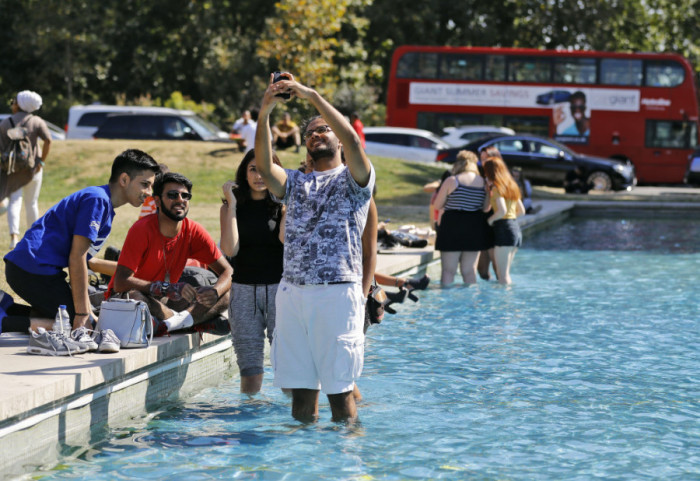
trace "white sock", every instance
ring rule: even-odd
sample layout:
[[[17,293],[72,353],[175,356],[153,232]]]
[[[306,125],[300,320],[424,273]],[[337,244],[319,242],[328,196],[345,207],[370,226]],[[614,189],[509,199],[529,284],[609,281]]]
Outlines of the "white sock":
[[[176,330],[183,329],[193,326],[193,319],[189,311],[183,311],[181,312],[176,312],[174,316],[163,321],[166,324],[168,332]]]

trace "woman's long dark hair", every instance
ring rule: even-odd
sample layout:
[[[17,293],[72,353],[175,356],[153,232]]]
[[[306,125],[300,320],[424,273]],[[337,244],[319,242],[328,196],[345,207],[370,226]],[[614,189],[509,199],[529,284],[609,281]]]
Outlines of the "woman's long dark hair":
[[[236,172],[235,181],[237,185],[233,192],[236,197],[237,204],[242,205],[251,200],[251,190],[247,180],[247,170],[248,166],[255,158],[254,149],[250,149],[245,155]],[[266,202],[268,213],[271,219],[278,221],[281,217],[281,213],[282,207],[280,203],[273,200],[272,195],[268,189],[266,197]],[[281,163],[277,155],[273,151],[272,156],[273,163],[281,167]]]

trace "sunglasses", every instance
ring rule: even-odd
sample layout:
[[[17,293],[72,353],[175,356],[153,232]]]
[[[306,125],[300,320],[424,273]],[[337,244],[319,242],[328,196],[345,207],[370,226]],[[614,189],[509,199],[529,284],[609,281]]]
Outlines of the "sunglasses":
[[[303,135],[303,140],[305,141],[309,139],[314,133],[321,135],[331,131],[333,130],[329,127],[330,126],[324,125],[311,130],[307,130]]]
[[[179,198],[182,198],[182,200],[188,201],[192,198],[192,194],[188,192],[183,192],[172,190],[166,193],[167,198],[171,200],[175,200]]]

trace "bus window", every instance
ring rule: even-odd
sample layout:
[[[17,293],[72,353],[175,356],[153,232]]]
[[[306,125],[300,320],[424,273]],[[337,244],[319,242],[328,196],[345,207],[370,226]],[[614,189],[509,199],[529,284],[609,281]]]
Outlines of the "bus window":
[[[549,135],[549,117],[543,116],[505,116],[502,125],[513,129],[518,133],[527,133],[545,136],[545,137]]]
[[[654,120],[647,120],[646,125],[646,146],[650,148],[681,148],[686,149],[695,147],[697,143],[697,124],[693,122]]]
[[[485,58],[485,80],[494,81],[505,81],[506,76],[505,73],[505,57],[501,55],[487,55]]]
[[[545,58],[509,57],[508,64],[508,80],[516,82],[551,82],[551,59]]]
[[[601,59],[600,68],[601,72],[600,79],[600,84],[631,86],[642,86],[642,60],[631,60],[611,58]]]
[[[483,62],[483,57],[477,56],[471,56],[460,54],[442,54],[441,59],[439,78],[443,79],[466,80],[481,80],[482,76]]]
[[[679,64],[672,61],[647,61],[645,64],[646,70],[645,85],[655,87],[674,87],[683,83],[684,79],[684,68]]]
[[[397,77],[402,78],[437,79],[438,53],[409,52],[403,55],[399,60],[397,70]]]
[[[482,115],[462,113],[446,113],[424,112],[418,112],[417,117],[416,128],[427,130],[440,134],[445,127],[464,125],[478,125],[482,124]]]
[[[555,58],[553,73],[554,77],[553,82],[558,83],[585,84],[595,84],[597,75],[596,60],[592,58]]]

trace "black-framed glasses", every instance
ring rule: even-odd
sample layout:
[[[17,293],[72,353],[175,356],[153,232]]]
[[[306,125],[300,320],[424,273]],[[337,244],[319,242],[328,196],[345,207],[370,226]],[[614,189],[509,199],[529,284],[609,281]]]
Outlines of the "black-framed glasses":
[[[333,130],[327,125],[323,125],[314,129],[308,130],[305,131],[303,135],[303,140],[305,141],[309,139],[314,133],[321,135],[331,131]]]
[[[175,200],[179,198],[182,198],[182,200],[188,201],[192,198],[192,194],[188,192],[184,192],[173,190],[166,192],[166,194],[167,198],[171,200]]]

